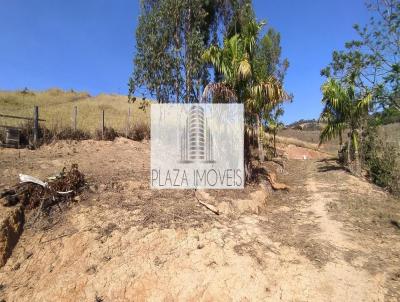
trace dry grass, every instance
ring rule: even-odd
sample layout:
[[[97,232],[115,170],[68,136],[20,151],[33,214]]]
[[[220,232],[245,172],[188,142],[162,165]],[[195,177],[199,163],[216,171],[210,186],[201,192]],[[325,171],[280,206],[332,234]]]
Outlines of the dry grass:
[[[291,137],[279,136],[278,134],[276,137],[276,142],[281,144],[288,145],[292,145],[308,149],[325,153],[334,156],[338,155],[337,154],[338,146],[334,145],[330,145],[329,144],[328,149],[326,145],[319,146],[315,143],[311,143],[307,141]],[[265,142],[267,146],[272,146],[273,142],[273,137],[270,133],[265,133],[265,138],[264,142]]]
[[[38,92],[22,92],[0,91],[0,113],[3,114],[32,117],[34,104],[39,106],[39,115],[41,119],[45,119],[44,125],[49,129],[59,129],[71,127],[73,106],[77,106],[78,110],[77,128],[94,134],[96,129],[100,127],[101,110],[105,110],[105,123],[106,127],[113,128],[123,133],[126,129],[128,117],[128,108],[131,108],[131,124],[142,122],[148,123],[149,119],[149,110],[143,110],[139,108],[143,101],[139,97],[134,104],[129,104],[127,96],[117,95],[111,95],[101,94],[92,98],[88,93],[81,92],[65,91],[58,89],[49,89],[49,90]],[[20,126],[20,120],[0,117],[0,125]]]
[[[309,149],[316,150],[318,149],[318,144],[309,143],[309,142],[301,140],[294,138],[289,137],[285,137],[277,135],[276,138],[277,143],[279,143],[286,144],[286,145],[290,144]],[[265,133],[266,140],[267,139],[272,139],[272,135],[268,133]]]
[[[378,135],[385,141],[391,143],[397,144],[398,147],[400,147],[400,123],[395,123],[391,124],[385,125],[378,129]]]
[[[318,146],[319,142],[319,138],[320,132],[319,130],[302,130],[292,129],[284,129],[279,132],[279,136],[287,138],[293,139],[307,143],[312,143],[310,144],[314,146]],[[338,138],[323,144],[320,148],[322,151],[333,154],[337,154],[339,147],[339,142]],[[292,144],[299,146],[301,146],[293,142]],[[304,145],[300,147],[305,147]],[[315,149],[314,147],[310,149]]]
[[[310,146],[312,145],[316,146],[319,142],[320,131],[314,130],[299,130],[290,128],[279,131],[278,135],[283,138],[284,137],[290,139],[287,141],[283,140],[282,143],[290,143],[299,146],[314,149],[314,148]],[[379,137],[383,139],[384,141],[394,143],[400,147],[400,123],[393,123],[379,127],[378,132]],[[332,154],[336,154],[339,149],[339,139],[337,138],[323,144],[320,148],[321,150]],[[303,146],[300,142],[305,142],[307,146]],[[344,140],[347,138],[346,134],[343,136]],[[311,145],[308,145],[309,142]],[[291,140],[294,139],[294,141]]]

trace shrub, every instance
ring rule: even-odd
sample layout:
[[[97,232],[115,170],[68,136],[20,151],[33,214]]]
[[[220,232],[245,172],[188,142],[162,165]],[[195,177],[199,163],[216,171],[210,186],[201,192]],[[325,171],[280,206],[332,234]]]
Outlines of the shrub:
[[[25,122],[20,124],[21,131],[20,138],[20,144],[23,145],[28,145],[32,144],[33,138],[33,121],[27,121]],[[39,138],[42,137],[43,137],[43,132],[46,132],[47,129],[44,129],[42,126],[39,130]]]
[[[95,134],[95,139],[98,140],[104,140],[113,141],[116,137],[120,136],[119,135],[115,129],[111,127],[105,127],[104,130],[104,136],[101,129],[96,129]]]
[[[79,129],[75,130],[72,128],[70,127],[66,127],[55,133],[53,133],[53,139],[64,140],[69,140],[67,139],[74,140],[83,140],[90,139],[91,135],[87,132],[83,130]]]
[[[132,126],[128,131],[128,138],[138,141],[140,141],[144,139],[150,139],[150,128],[148,123],[140,122],[142,123],[137,123]]]
[[[20,93],[20,94],[24,96],[32,96],[36,95],[32,92],[26,87],[22,90],[18,92]]]
[[[371,178],[373,182],[380,186],[385,187],[391,192],[396,194],[400,194],[400,165],[396,161],[400,155],[400,153],[394,147],[389,145],[385,145],[381,150],[381,154],[377,155],[377,154],[368,161],[369,170]]]
[[[77,129],[76,131],[70,127],[63,127],[59,125],[53,125],[50,129],[46,127],[42,124],[39,125],[39,145],[51,142],[55,140],[80,140],[91,139],[91,134],[83,130]],[[28,121],[20,125],[21,131],[21,137],[20,141],[21,145],[32,145],[33,141],[33,121]]]
[[[400,196],[400,151],[399,147],[392,143],[387,142],[378,137],[376,127],[369,127],[365,134],[362,146],[362,159],[364,166],[367,170],[369,176],[374,183],[382,187],[387,188],[392,193]]]

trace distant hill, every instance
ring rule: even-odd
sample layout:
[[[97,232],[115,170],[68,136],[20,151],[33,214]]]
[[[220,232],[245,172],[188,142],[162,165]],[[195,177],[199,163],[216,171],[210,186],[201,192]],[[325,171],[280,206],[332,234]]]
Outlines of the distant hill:
[[[288,129],[303,130],[308,131],[318,131],[322,129],[323,128],[323,124],[319,123],[316,119],[311,119],[307,120],[303,119],[299,119],[301,120],[292,123],[286,126],[285,128]]]

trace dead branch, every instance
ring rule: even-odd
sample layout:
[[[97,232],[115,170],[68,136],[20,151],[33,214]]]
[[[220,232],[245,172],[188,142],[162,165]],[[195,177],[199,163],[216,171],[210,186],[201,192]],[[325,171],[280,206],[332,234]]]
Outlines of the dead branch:
[[[199,199],[196,194],[196,189],[194,192],[194,195],[198,202],[212,212],[217,215],[221,214],[220,213],[218,209],[214,206],[210,204],[204,202]]]
[[[85,185],[85,179],[83,174],[78,169],[77,165],[73,164],[68,172],[65,168],[56,176],[49,178],[49,182],[45,182],[39,179],[29,175],[20,174],[20,182],[11,188],[0,193],[0,196],[5,199],[2,202],[4,206],[13,206],[19,203],[23,205],[26,210],[38,209],[34,217],[34,223],[38,220],[42,212],[48,212],[55,204],[61,211],[60,203],[64,203],[69,201],[80,192]]]

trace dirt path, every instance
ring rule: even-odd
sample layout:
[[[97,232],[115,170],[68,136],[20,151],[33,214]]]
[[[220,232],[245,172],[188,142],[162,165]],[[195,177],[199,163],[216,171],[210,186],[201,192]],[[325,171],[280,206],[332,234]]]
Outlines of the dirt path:
[[[153,191],[148,188],[148,161],[142,158],[148,151],[148,145],[121,140],[113,143],[94,142],[77,144],[57,150],[70,161],[77,161],[98,189],[82,197],[82,201],[62,213],[55,213],[39,226],[27,226],[10,259],[0,271],[0,297],[8,301],[275,301],[400,301],[400,230],[390,222],[400,218],[400,203],[369,184],[351,176],[330,161],[302,160],[290,160],[285,171],[278,178],[292,187],[290,193],[280,192],[269,195],[263,208],[249,208],[243,212],[233,212],[217,216],[199,206],[191,192],[185,191]],[[29,154],[32,171],[36,171],[45,165],[48,173],[61,165],[60,156],[51,157],[57,145]],[[227,207],[239,199],[257,196],[256,188],[249,188],[243,191],[209,193],[217,204],[223,203]],[[0,176],[0,182],[4,183],[23,166],[11,151],[0,150],[0,158],[5,168]],[[118,159],[104,161],[106,154],[116,154]],[[93,164],[103,159],[103,166]]]
[[[310,177],[306,182],[306,189],[308,193],[307,199],[310,201],[310,205],[305,210],[313,213],[316,224],[319,230],[315,235],[316,239],[326,241],[335,248],[347,249],[345,248],[355,248],[354,244],[350,240],[344,233],[342,223],[334,219],[329,216],[328,207],[329,204],[339,199],[339,196],[333,192],[327,192],[326,188],[327,184],[316,181],[314,177]],[[328,184],[328,186],[332,186],[332,184]]]

